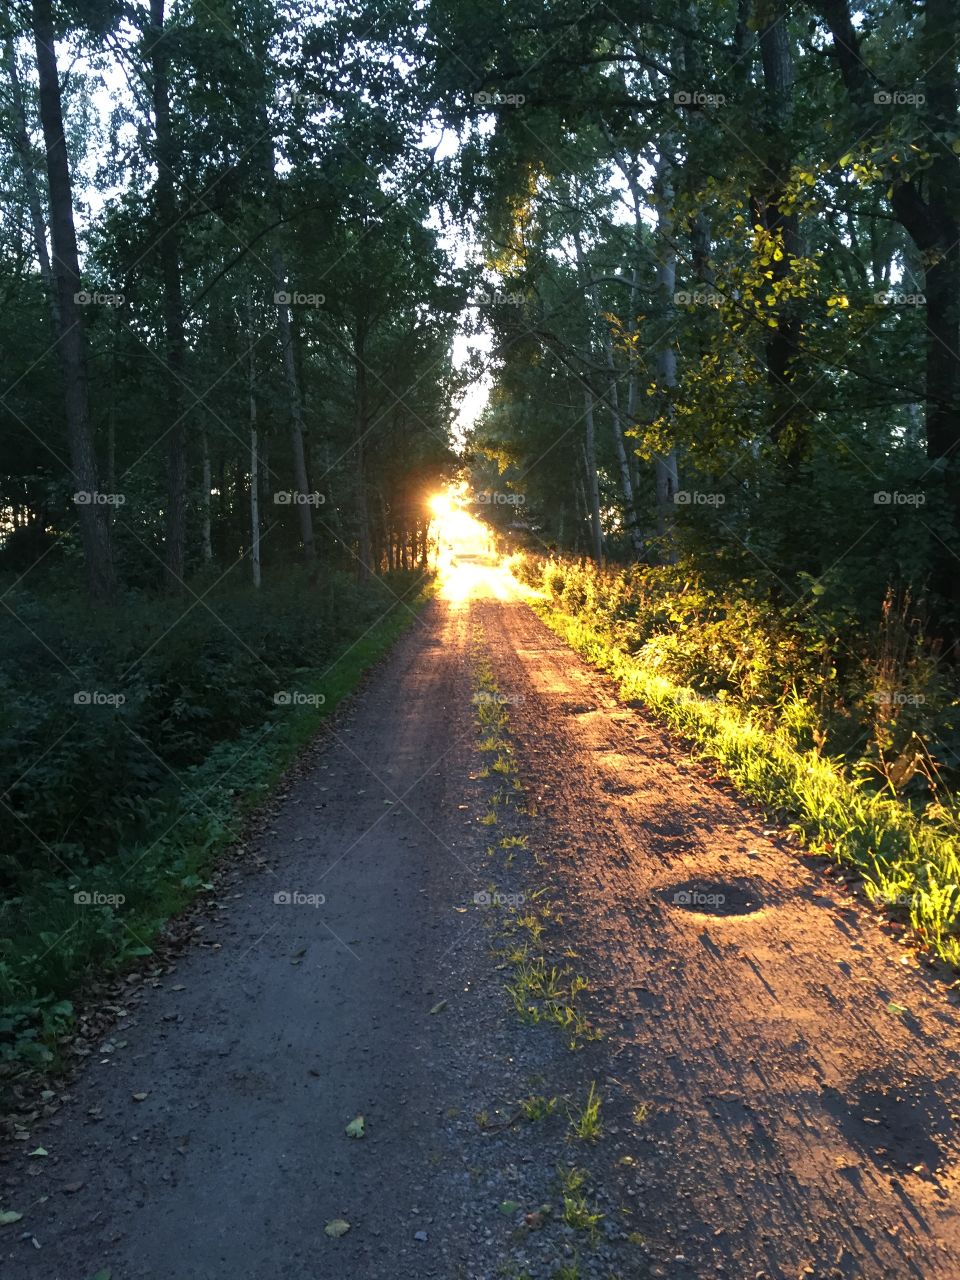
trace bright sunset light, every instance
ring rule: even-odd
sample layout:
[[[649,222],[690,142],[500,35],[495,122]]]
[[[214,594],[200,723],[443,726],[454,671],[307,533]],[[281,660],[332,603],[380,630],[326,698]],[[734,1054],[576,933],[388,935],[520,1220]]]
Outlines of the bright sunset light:
[[[517,585],[498,552],[492,529],[466,509],[467,499],[461,489],[452,487],[444,492],[433,495],[428,502],[433,513],[432,530],[436,540],[437,569],[440,580],[440,596],[455,605],[477,598],[509,599],[517,593]]]

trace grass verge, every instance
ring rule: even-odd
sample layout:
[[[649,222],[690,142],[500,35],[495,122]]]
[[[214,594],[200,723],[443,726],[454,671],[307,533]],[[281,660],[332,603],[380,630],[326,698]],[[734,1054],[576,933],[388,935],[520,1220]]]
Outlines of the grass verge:
[[[597,628],[541,599],[530,599],[531,606],[557,635],[595,666],[613,677],[622,700],[641,703],[669,726],[698,745],[703,756],[714,760],[745,794],[769,808],[790,814],[796,831],[813,850],[857,869],[870,899],[908,921],[922,942],[944,961],[960,968],[960,825],[955,814],[944,807],[936,818],[918,817],[906,804],[871,789],[847,775],[842,763],[813,751],[800,751],[785,735],[760,726],[744,711],[716,699],[705,698],[648,669]]]

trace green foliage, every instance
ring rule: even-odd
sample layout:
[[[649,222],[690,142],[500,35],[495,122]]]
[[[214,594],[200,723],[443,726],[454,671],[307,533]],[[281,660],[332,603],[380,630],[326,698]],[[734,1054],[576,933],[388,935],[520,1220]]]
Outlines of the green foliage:
[[[602,1098],[596,1087],[596,1082],[591,1083],[588,1095],[583,1105],[579,1110],[571,1109],[570,1114],[570,1131],[572,1136],[584,1141],[596,1141],[600,1136],[602,1132],[601,1108]]]
[[[597,568],[594,564],[527,556],[514,558],[515,573],[565,612],[580,619],[638,661],[642,668],[711,701],[738,705],[756,725],[780,732],[798,749],[843,756],[852,765],[861,765],[889,785],[893,764],[914,743],[920,744],[924,761],[934,768],[915,769],[897,790],[907,785],[921,799],[942,792],[956,765],[954,732],[956,695],[948,669],[932,653],[923,630],[923,612],[907,597],[888,593],[876,618],[861,619],[851,604],[813,596],[804,611],[776,599],[776,584],[764,577],[742,577],[731,583],[722,573],[706,574],[694,554],[676,565]]]
[[[404,574],[362,585],[335,572],[320,584],[298,574],[259,592],[226,585],[208,595],[204,610],[185,610],[181,601],[132,599],[104,613],[92,613],[70,598],[17,597],[18,615],[31,618],[31,635],[8,619],[0,668],[0,771],[7,835],[0,871],[6,894],[0,913],[0,1054],[48,1061],[69,1008],[62,1000],[85,978],[144,954],[163,921],[201,887],[213,856],[238,836],[241,815],[261,799],[297,746],[304,742],[408,618],[424,579]],[[37,656],[36,637],[64,658],[54,671]],[[106,695],[112,702],[75,702],[76,695]]]
[[[555,562],[547,568],[529,560],[520,570],[529,581],[563,572],[565,585],[536,604],[546,622],[584,656],[614,677],[624,700],[640,702],[720,764],[743,791],[772,810],[789,812],[809,846],[859,870],[869,896],[908,921],[934,953],[960,967],[960,820],[949,793],[937,794],[943,776],[928,744],[916,729],[916,760],[927,765],[923,788],[912,800],[897,793],[922,777],[918,764],[911,776],[902,756],[890,762],[876,741],[866,754],[827,755],[824,750],[829,734],[851,738],[863,724],[854,695],[860,679],[872,687],[888,733],[895,729],[896,704],[884,699],[894,675],[902,681],[896,688],[925,688],[931,700],[928,725],[942,723],[940,707],[949,702],[942,672],[924,656],[927,648],[892,607],[885,612],[883,650],[843,684],[833,667],[824,673],[825,636],[807,649],[773,609],[744,615],[733,601],[719,647],[712,627],[695,627],[697,602],[715,622],[716,599],[680,590],[669,608],[674,569],[605,571]],[[769,652],[781,652],[787,667],[781,682],[772,680]],[[678,614],[686,624],[677,638]]]

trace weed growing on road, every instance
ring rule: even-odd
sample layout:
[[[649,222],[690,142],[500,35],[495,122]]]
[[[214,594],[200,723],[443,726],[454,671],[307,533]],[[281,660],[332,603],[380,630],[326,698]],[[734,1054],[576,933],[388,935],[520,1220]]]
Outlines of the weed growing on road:
[[[560,1027],[568,1037],[570,1049],[579,1048],[586,1039],[597,1038],[584,1015],[576,1006],[578,995],[589,987],[588,981],[568,967],[560,968],[548,964],[543,956],[531,956],[524,946],[514,953],[514,982],[506,984],[506,989],[521,1020],[528,1024],[551,1023]]]
[[[602,1125],[600,1114],[602,1099],[596,1088],[596,1084],[592,1081],[587,1099],[583,1107],[579,1112],[570,1111],[570,1128],[571,1136],[584,1141],[596,1141],[602,1133]]]
[[[581,1280],[581,1273],[578,1262],[576,1259],[571,1263],[562,1265],[553,1274],[552,1280]]]
[[[555,1096],[548,1098],[544,1095],[535,1094],[519,1100],[519,1105],[524,1119],[531,1122],[539,1121],[545,1119],[556,1111],[559,1099]]]
[[[576,1006],[577,998],[588,986],[587,980],[569,968],[550,965],[544,955],[532,955],[526,945],[502,952],[513,973],[513,981],[505,986],[517,1014],[526,1024],[553,1023],[566,1033],[571,1048],[577,1048],[587,1039],[595,1037],[585,1017]],[[504,783],[491,798],[491,808],[479,820],[482,825],[494,826],[522,789],[518,777],[514,750],[509,738],[509,716],[507,700],[499,690],[494,672],[483,650],[482,628],[475,628],[473,634],[474,697],[473,701],[480,738],[479,749],[498,752],[490,770],[504,778]],[[541,942],[546,922],[554,917],[551,908],[544,906],[537,911],[513,909],[504,922],[504,934],[524,929],[534,945]],[[528,837],[524,834],[502,836],[498,843],[499,848],[509,852],[507,866],[511,863],[513,849],[528,850]],[[528,896],[533,900],[541,896],[542,889]]]
[[[558,1180],[563,1203],[563,1219],[566,1224],[575,1230],[586,1233],[591,1242],[595,1241],[603,1214],[589,1208],[584,1191],[587,1181],[587,1174],[585,1170],[575,1167],[558,1166],[557,1171]]]
[[[639,1126],[643,1125],[649,1117],[651,1110],[650,1104],[646,1103],[641,1103],[634,1107],[632,1114],[634,1122]]]

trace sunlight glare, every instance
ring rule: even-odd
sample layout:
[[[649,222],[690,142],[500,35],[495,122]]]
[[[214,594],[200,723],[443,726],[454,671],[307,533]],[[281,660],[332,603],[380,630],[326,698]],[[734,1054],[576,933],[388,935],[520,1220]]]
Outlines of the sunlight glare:
[[[496,547],[493,532],[490,527],[464,509],[462,491],[452,488],[445,492],[432,495],[428,502],[433,515],[432,523],[437,545],[437,568],[440,584],[440,597],[459,607],[474,598],[513,599],[516,594],[516,585]]]

